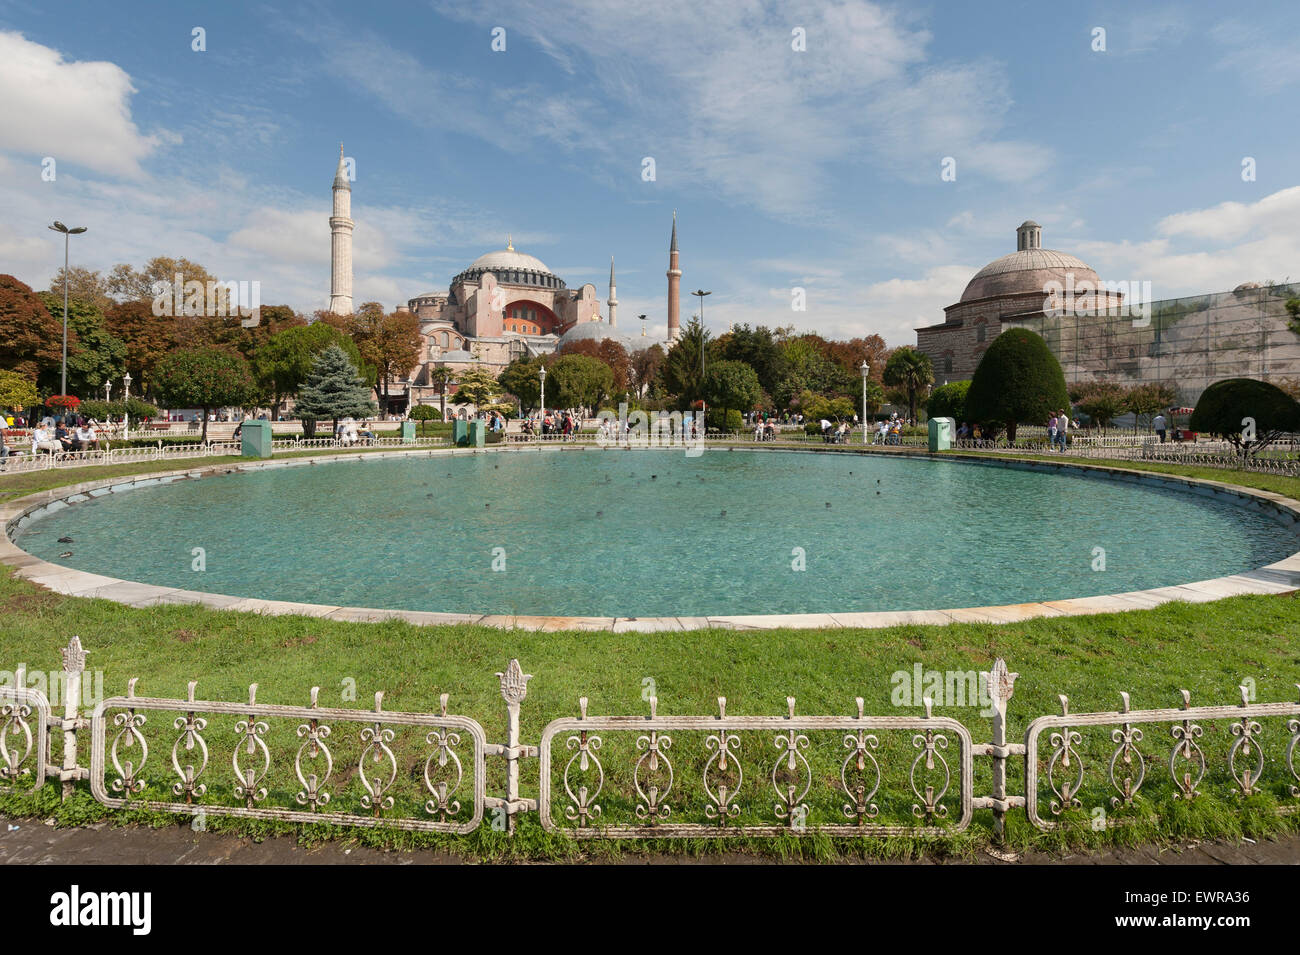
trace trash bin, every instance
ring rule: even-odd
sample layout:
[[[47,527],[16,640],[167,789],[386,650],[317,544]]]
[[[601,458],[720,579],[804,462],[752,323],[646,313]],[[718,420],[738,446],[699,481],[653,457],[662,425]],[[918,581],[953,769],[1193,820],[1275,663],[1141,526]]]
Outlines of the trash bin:
[[[950,449],[955,429],[955,420],[948,417],[937,417],[929,419],[928,426],[928,449],[932,452]]]
[[[486,440],[486,422],[481,420],[474,420],[469,422],[469,430],[467,438],[467,445],[471,447],[476,447],[481,448],[485,446]]]
[[[242,422],[240,430],[241,434],[241,453],[242,457],[270,458],[272,454],[272,423],[268,420],[247,420]]]
[[[463,419],[458,418],[453,421],[453,446],[465,446],[467,442],[469,422]]]
[[[412,420],[405,420],[401,422],[401,439],[403,443],[411,443],[415,441],[416,437],[416,422]]]

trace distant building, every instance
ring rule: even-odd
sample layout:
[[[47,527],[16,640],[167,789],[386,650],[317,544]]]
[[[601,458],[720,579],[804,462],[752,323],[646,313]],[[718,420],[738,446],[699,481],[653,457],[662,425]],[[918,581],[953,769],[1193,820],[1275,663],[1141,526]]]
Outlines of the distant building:
[[[986,348],[1001,332],[1013,327],[1027,328],[1042,336],[1062,365],[1067,383],[1109,379],[1125,385],[1160,382],[1174,386],[1180,404],[1191,406],[1211,382],[1230,377],[1253,377],[1268,380],[1300,378],[1300,336],[1289,328],[1285,302],[1300,295],[1300,284],[1266,286],[1245,282],[1233,291],[1154,301],[1134,283],[1102,280],[1092,268],[1071,254],[1041,248],[1041,227],[1029,220],[1017,228],[1017,250],[988,264],[971,279],[958,302],[945,308],[945,322],[917,329],[917,348],[931,357],[936,383],[971,378]]]

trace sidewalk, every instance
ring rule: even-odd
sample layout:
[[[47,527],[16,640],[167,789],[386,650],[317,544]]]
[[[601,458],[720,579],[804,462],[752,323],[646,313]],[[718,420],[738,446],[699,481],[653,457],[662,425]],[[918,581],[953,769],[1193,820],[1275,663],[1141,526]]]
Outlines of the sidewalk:
[[[458,856],[432,850],[390,852],[332,842],[309,850],[297,845],[291,837],[273,837],[259,843],[245,837],[219,833],[197,833],[182,825],[160,829],[98,825],[79,828],[59,829],[37,821],[0,819],[0,864],[83,864],[87,865],[184,864],[273,864],[438,865],[463,863]],[[1157,865],[1300,864],[1300,835],[1276,841],[1195,843],[1167,849],[1141,848],[1055,857],[1044,853],[1031,853],[1017,860],[1023,864],[1103,865]],[[713,856],[627,856],[625,864],[777,864],[778,859],[730,853]],[[983,852],[971,864],[1002,864],[998,860]],[[937,860],[922,859],[910,864],[934,864]]]

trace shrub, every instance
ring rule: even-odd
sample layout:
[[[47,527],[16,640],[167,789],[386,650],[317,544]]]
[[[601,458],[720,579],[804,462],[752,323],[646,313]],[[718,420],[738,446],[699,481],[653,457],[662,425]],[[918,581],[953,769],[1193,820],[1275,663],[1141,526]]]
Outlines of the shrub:
[[[1012,328],[999,335],[988,348],[974,374],[966,399],[967,418],[980,423],[1005,425],[1009,441],[1015,441],[1016,426],[1021,422],[1043,423],[1053,412],[1068,408],[1070,403],[1061,366],[1042,338],[1028,329]]]
[[[926,403],[927,418],[950,417],[960,423],[967,420],[966,409],[966,400],[971,384],[970,380],[949,383],[935,388]]]
[[[1235,378],[1215,382],[1201,394],[1190,420],[1191,430],[1214,435],[1229,441],[1244,458],[1252,456],[1283,434],[1300,432],[1300,403],[1272,384],[1250,378]]]

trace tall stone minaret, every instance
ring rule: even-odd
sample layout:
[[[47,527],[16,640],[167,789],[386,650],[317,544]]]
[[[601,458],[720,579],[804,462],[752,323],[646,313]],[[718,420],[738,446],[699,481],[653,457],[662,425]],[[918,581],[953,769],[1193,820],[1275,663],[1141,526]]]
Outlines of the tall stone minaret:
[[[609,296],[607,304],[608,308],[608,324],[615,327],[617,323],[616,317],[617,311],[616,283],[615,278],[614,259],[611,255],[611,267],[609,283]]]
[[[350,199],[351,189],[347,174],[342,144],[340,144],[339,161],[333,185],[333,210],[329,221],[332,235],[331,252],[331,293],[329,312],[336,314],[350,314],[354,311],[352,288],[352,234],[354,223],[350,216]]]
[[[667,332],[669,341],[676,341],[680,336],[680,283],[681,271],[679,267],[679,257],[676,228],[676,215],[674,210],[672,233],[670,248],[670,262],[669,269],[666,274],[668,279],[668,303]]]

